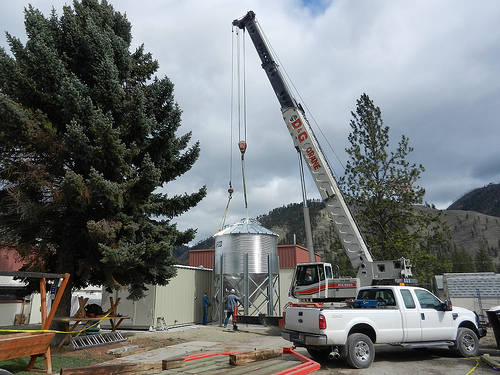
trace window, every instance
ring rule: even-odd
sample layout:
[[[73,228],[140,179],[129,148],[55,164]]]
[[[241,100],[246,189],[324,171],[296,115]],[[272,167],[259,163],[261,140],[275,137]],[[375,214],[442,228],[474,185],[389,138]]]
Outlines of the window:
[[[319,280],[322,281],[325,279],[324,269],[323,266],[319,266],[318,268],[319,274]]]
[[[318,277],[317,266],[300,266],[297,271],[297,281],[296,285],[299,286],[304,286],[309,285],[313,283],[318,282]]]
[[[329,265],[325,266],[325,268],[326,278],[330,279],[333,278],[332,273],[332,271],[331,266],[327,266]]]
[[[391,289],[368,289],[366,290],[362,290],[358,295],[358,300],[377,300],[377,306],[396,306],[395,298]]]
[[[429,308],[434,309],[439,311],[442,310],[442,304],[440,300],[428,291],[416,289],[415,292],[421,308]]]
[[[416,306],[413,298],[409,290],[405,289],[401,289],[401,294],[406,308],[410,309],[414,309]]]

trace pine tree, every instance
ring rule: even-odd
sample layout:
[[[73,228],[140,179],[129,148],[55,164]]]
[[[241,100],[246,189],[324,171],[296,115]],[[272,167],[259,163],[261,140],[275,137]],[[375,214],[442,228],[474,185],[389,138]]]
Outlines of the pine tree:
[[[174,86],[167,77],[160,79],[154,76],[159,64],[141,45],[131,54],[131,23],[104,0],[74,0],[73,7],[65,6],[59,18],[54,9],[48,19],[39,11],[30,6],[25,10],[25,25],[28,39],[25,45],[17,38],[7,34],[11,55],[2,49],[0,55],[0,224],[3,236],[18,244],[18,249],[27,263],[23,270],[69,273],[72,287],[81,288],[91,284],[114,288],[128,285],[130,292],[129,298],[138,299],[143,296],[147,284],[165,285],[175,274],[172,250],[194,238],[195,230],[179,231],[171,220],[198,204],[206,194],[205,186],[195,192],[178,196],[171,196],[158,190],[189,170],[199,156],[199,142],[190,145],[191,132],[177,136],[181,121],[181,111],[174,99]]]
[[[479,241],[478,248],[476,251],[475,262],[477,272],[495,272],[495,267],[491,256],[488,251],[488,243],[483,239]]]
[[[453,265],[452,272],[459,273],[472,273],[476,271],[475,263],[473,259],[469,253],[465,249],[461,248],[452,252],[452,263]]]
[[[410,163],[407,159],[413,148],[409,146],[409,139],[403,135],[394,151],[390,151],[389,138],[389,127],[383,125],[380,108],[376,107],[368,95],[363,94],[357,102],[356,113],[352,112],[350,124],[352,131],[349,136],[350,147],[346,149],[349,159],[346,165],[345,176],[339,180],[345,192],[372,253],[376,259],[383,260],[396,259],[404,256],[412,261],[414,273],[418,275],[422,281],[428,281],[434,272],[438,271],[434,265],[441,264],[440,271],[451,269],[451,263],[437,262],[438,252],[448,252],[450,248],[450,238],[449,231],[439,219],[423,210],[416,209],[414,205],[421,204],[426,190],[416,185],[421,173],[425,170],[423,166]]]

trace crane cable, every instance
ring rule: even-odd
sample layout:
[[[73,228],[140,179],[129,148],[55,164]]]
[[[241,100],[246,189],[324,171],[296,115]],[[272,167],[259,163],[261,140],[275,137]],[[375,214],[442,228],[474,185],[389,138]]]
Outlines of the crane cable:
[[[245,36],[245,29],[243,29],[242,36],[237,39],[237,57],[238,91],[238,122],[239,140],[238,145],[241,156],[241,163],[242,179],[246,216],[248,220],[248,204],[245,174],[245,162],[244,158],[247,147],[246,139],[247,133],[246,110],[246,73]],[[243,127],[243,137],[241,133]],[[239,44],[241,39],[241,45]],[[241,72],[240,67],[243,71]],[[238,37],[239,33],[237,33]]]
[[[245,75],[245,70],[243,73],[243,80],[241,77],[240,67],[242,66],[240,59],[241,54],[240,50],[243,49],[243,70],[245,67],[244,63],[245,61],[244,47],[240,48],[240,40],[244,41],[244,35],[240,39],[238,28],[233,27],[232,34],[232,62],[231,83],[230,116],[230,154],[229,177],[228,200],[222,217],[216,232],[219,232],[225,225],[227,214],[234,190],[232,186],[233,154],[233,128],[235,120],[233,114],[235,93],[234,92],[235,67],[236,65],[237,90],[238,104],[237,108],[238,120],[238,136],[240,140],[238,144],[241,156],[241,166],[246,216],[248,219],[248,205],[245,174],[244,157],[247,148],[246,137],[247,130],[246,123],[246,98]],[[236,29],[237,47],[234,46],[234,38],[235,31]],[[234,61],[235,49],[237,62]],[[243,128],[243,141],[242,138],[242,126]],[[241,97],[243,91],[243,100]],[[243,90],[241,86],[243,84]]]
[[[229,159],[229,177],[228,200],[225,209],[218,227],[216,233],[220,231],[225,226],[225,222],[227,214],[234,190],[232,186],[232,177],[233,161],[232,157],[233,151],[232,147],[233,139],[233,110],[234,102],[233,104],[234,94],[234,32],[234,28],[232,28],[232,36],[231,40],[232,48],[231,65],[232,69],[231,74],[231,90],[230,101],[230,136]]]

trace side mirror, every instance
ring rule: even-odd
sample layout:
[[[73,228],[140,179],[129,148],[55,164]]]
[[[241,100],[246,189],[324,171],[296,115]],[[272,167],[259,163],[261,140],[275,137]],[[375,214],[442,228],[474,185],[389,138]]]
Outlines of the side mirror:
[[[447,300],[445,300],[443,304],[442,302],[442,310],[445,311],[452,311],[452,305],[451,301]]]

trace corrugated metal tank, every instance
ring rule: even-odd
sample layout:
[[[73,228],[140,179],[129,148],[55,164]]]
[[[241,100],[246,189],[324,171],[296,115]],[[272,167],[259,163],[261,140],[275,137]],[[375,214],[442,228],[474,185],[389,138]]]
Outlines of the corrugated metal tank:
[[[218,232],[214,235],[215,243],[215,256],[214,273],[219,276],[221,273],[225,275],[234,274],[240,274],[244,273],[244,254],[248,254],[248,272],[251,274],[268,274],[268,254],[277,259],[277,234],[261,226],[259,222],[253,219],[244,219]],[[273,262],[273,273],[279,273],[279,266],[278,262]],[[223,258],[223,267],[221,271],[221,255]]]
[[[234,289],[238,295],[246,295],[244,304],[245,314],[255,315],[262,312],[265,306],[270,316],[274,309],[274,301],[279,301],[279,291],[273,289],[273,282],[279,275],[279,262],[277,252],[277,234],[261,226],[257,220],[247,218],[230,226],[215,234],[214,281],[218,288],[219,294],[225,296],[229,290]],[[223,309],[220,305],[221,315]],[[275,299],[274,294],[278,294]]]

